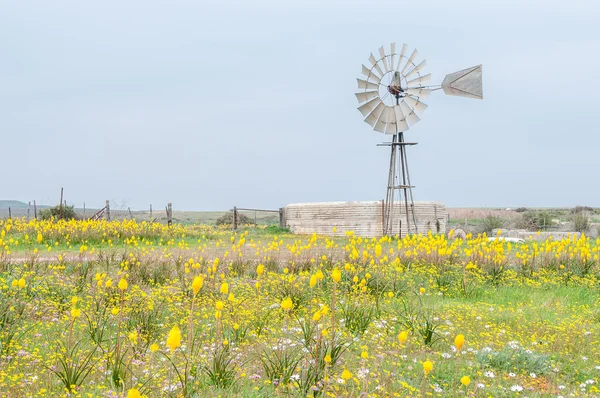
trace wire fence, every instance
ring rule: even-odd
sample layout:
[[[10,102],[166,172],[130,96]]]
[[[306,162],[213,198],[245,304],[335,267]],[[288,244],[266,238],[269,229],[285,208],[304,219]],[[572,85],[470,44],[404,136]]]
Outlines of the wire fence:
[[[256,227],[274,225],[281,225],[283,210],[257,209],[232,207],[233,209],[226,211],[196,211],[174,210],[170,203],[163,208],[158,208],[151,206],[146,210],[132,210],[123,206],[116,208],[116,204],[107,202],[106,207],[99,208],[74,207],[75,219],[83,219],[130,220],[165,223],[197,224],[218,225],[228,226],[234,229],[242,226],[246,227],[251,226]],[[31,205],[21,205],[13,207],[0,207],[0,220],[9,218],[31,220],[36,218],[39,220],[44,218],[44,213],[49,211],[52,206],[42,205],[37,206]]]

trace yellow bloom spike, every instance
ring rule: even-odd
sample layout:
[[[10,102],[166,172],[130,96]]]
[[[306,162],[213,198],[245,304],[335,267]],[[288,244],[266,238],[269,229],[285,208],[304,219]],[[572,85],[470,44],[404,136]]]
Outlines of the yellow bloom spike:
[[[228,294],[229,292],[229,286],[227,282],[223,282],[220,287],[220,293],[223,294]]]
[[[347,381],[353,377],[353,375],[348,369],[344,369],[344,370],[341,375],[342,379]]]
[[[293,303],[290,297],[286,297],[281,303],[281,308],[287,311],[291,310],[293,307]]]
[[[465,375],[460,380],[461,384],[463,384],[465,386],[469,386],[471,380],[469,376]]]
[[[455,341],[455,346],[458,352],[459,351],[462,349],[465,341],[464,335],[460,334],[456,336]]]
[[[127,290],[128,286],[128,283],[125,278],[121,278],[118,284],[118,288],[123,291]]]
[[[341,281],[341,271],[337,268],[336,268],[332,271],[331,276],[332,278],[335,283],[337,283]]]
[[[138,389],[137,388],[133,388],[129,390],[128,389],[127,398],[140,398],[142,397]]]
[[[398,341],[402,344],[403,344],[407,341],[408,337],[408,333],[407,331],[403,331],[398,334]]]
[[[197,295],[198,293],[201,289],[203,285],[203,278],[200,276],[196,276],[198,277],[195,277],[192,283],[192,288],[194,295]]]
[[[171,349],[169,350],[173,351],[181,346],[181,333],[178,327],[179,326],[174,326],[169,333],[167,338],[166,345]]]
[[[423,363],[423,366],[424,374],[427,375],[432,371],[433,367],[433,363],[428,359]]]

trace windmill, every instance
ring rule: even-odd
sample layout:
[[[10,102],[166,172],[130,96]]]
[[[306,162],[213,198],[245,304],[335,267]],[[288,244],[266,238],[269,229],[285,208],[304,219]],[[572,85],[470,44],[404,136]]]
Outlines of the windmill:
[[[427,85],[431,80],[431,74],[424,74],[426,61],[417,61],[419,53],[416,49],[409,54],[407,45],[403,44],[398,54],[396,50],[396,44],[391,42],[390,53],[386,54],[383,46],[379,48],[379,58],[371,54],[369,58],[370,68],[362,64],[362,73],[364,77],[357,79],[359,92],[355,94],[359,104],[358,110],[362,113],[364,120],[376,131],[392,136],[392,141],[380,145],[391,147],[391,152],[386,197],[383,208],[383,235],[392,235],[395,230],[400,235],[403,229],[401,217],[396,221],[395,213],[400,211],[399,206],[394,206],[395,194],[398,190],[399,205],[404,203],[406,220],[404,231],[417,233],[417,222],[415,214],[413,195],[405,147],[418,144],[414,142],[406,142],[403,133],[420,120],[418,115],[425,111],[427,106],[422,100],[427,99],[432,92],[442,89],[445,94],[470,98],[483,99],[482,80],[482,64],[446,75],[441,85]]]

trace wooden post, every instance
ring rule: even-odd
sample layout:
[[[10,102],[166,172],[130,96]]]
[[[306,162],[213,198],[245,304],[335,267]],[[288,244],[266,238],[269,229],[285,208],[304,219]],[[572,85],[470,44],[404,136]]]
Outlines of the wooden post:
[[[12,208],[8,207],[8,211],[9,215],[8,218],[11,219],[12,219],[12,216],[11,209]]]
[[[86,215],[86,205],[84,201],[83,204],[83,209],[84,219]]]
[[[171,226],[172,224],[172,203],[168,203],[167,208],[167,222],[168,226]]]
[[[132,213],[130,209],[130,207],[128,207],[128,211],[129,213],[130,219],[133,219]]]
[[[152,215],[153,211],[152,208],[152,204],[150,204],[150,217],[152,220]]]
[[[30,219],[30,216],[31,202],[28,202],[27,217],[27,221],[31,220]]]
[[[283,207],[279,209],[279,220],[280,226],[281,228],[285,228],[285,212]]]
[[[233,210],[233,214],[232,229],[235,231],[237,228],[238,218],[237,209],[234,205]]]
[[[105,210],[104,215],[105,213],[105,218],[108,222],[109,221],[111,220],[110,209],[109,200],[106,200]]]
[[[59,219],[62,219],[63,217],[63,188],[61,187],[60,203],[59,212]]]
[[[34,200],[34,216],[37,221],[37,211],[36,200]]]
[[[254,213],[255,211],[254,218],[255,223],[254,227],[256,230],[257,225],[257,212],[255,209]]]

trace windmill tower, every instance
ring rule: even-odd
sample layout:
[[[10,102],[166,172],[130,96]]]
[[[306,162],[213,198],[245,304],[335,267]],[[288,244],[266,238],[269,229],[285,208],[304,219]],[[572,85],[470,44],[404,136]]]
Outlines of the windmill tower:
[[[418,144],[405,141],[404,132],[420,120],[418,115],[425,111],[427,106],[423,101],[434,91],[442,89],[446,94],[479,99],[483,99],[482,80],[482,66],[480,65],[449,74],[445,78],[441,85],[427,85],[431,80],[431,74],[424,74],[426,61],[417,62],[418,50],[414,50],[408,55],[408,47],[405,43],[397,54],[395,42],[390,44],[390,53],[386,54],[384,47],[380,47],[378,59],[372,53],[369,58],[370,68],[362,64],[362,73],[364,77],[357,79],[359,92],[355,94],[359,104],[358,108],[367,123],[376,131],[392,136],[392,141],[380,145],[391,147],[391,152],[385,201],[383,207],[383,235],[418,233],[418,225],[415,213],[415,207],[406,151],[406,147]],[[405,214],[401,218],[402,208]]]

